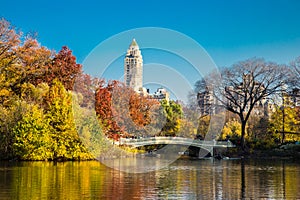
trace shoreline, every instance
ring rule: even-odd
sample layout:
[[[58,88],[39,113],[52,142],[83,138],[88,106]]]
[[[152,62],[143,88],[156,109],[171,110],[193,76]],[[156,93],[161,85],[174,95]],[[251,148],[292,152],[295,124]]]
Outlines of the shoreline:
[[[219,159],[215,157],[215,159],[222,160],[231,160],[242,159],[249,160],[247,159],[254,160],[263,160],[261,159],[268,160],[291,160],[291,161],[300,159],[300,152],[298,151],[284,150],[286,151],[278,151],[277,149],[274,149],[270,150],[256,150],[250,153],[248,152],[237,151],[233,152],[225,152],[222,154],[223,158]],[[119,159],[116,157],[111,157],[113,158],[97,159],[81,159],[51,160],[31,160],[9,159],[0,159],[0,161],[13,162],[82,162],[95,161],[99,161],[109,159]],[[180,156],[179,159],[202,159],[194,156],[183,155],[185,156]],[[128,158],[133,156],[123,156],[119,158]],[[138,154],[134,156],[136,157],[140,157]],[[207,157],[207,159],[213,158],[211,157]]]
[[[272,159],[289,160],[293,160],[300,159],[300,151],[295,149],[295,150],[290,149],[290,150],[275,148],[276,149],[258,150],[252,150],[252,152],[244,152],[241,150],[224,152],[224,155],[229,157],[232,158],[236,158],[255,159],[267,159],[274,160]]]
[[[300,160],[300,144],[287,144],[282,146],[271,149],[255,149],[249,150],[245,152],[239,147],[234,148],[225,150],[217,151],[216,150],[214,158],[219,160],[226,159],[263,159],[272,160],[276,159],[283,160]],[[16,158],[6,159],[8,158],[0,158],[0,161],[17,162],[67,162],[72,161],[76,162],[85,161],[98,161],[110,159],[126,158],[133,157],[154,156],[151,154],[148,155],[144,153],[142,154],[135,152],[134,154],[128,155],[123,155],[120,157],[116,156],[99,158],[100,159],[94,158],[82,158],[66,159],[62,158],[54,160],[49,159],[41,160],[24,160]],[[199,159],[197,155],[184,155],[178,157],[182,158]],[[210,156],[206,158],[211,158]]]

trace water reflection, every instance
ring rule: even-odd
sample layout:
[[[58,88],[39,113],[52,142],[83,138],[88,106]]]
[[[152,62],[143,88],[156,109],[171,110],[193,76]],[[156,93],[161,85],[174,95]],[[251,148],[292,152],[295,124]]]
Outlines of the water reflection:
[[[246,189],[245,182],[245,161],[243,160],[241,160],[241,199],[245,199],[245,187]]]
[[[147,173],[127,173],[109,168],[97,161],[87,162],[67,162],[63,163],[41,162],[21,162],[17,163],[5,162],[0,162],[0,199],[256,199],[260,198],[275,199],[297,199],[300,195],[299,184],[300,186],[300,171],[298,163],[285,161],[254,161],[232,160],[223,161],[201,160],[178,160],[165,168]],[[116,165],[123,162],[130,164],[136,163],[142,166],[148,165],[142,159],[138,160],[129,158],[114,161]]]

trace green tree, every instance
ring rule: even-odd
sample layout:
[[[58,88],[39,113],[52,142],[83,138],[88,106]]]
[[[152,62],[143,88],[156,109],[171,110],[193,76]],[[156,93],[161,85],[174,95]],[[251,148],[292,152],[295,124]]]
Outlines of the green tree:
[[[12,130],[14,126],[15,127],[19,120],[21,120],[22,116],[22,112],[23,108],[21,102],[18,98],[12,98],[11,97],[9,106],[4,106],[0,104],[0,158],[5,159],[9,159],[13,158],[13,144],[15,141],[15,137]]]
[[[172,100],[171,101],[163,100],[162,99],[161,104],[164,109],[164,113],[166,117],[166,120],[161,132],[160,135],[170,136],[174,136],[179,132],[181,125],[181,120],[183,116],[183,111],[181,105]]]

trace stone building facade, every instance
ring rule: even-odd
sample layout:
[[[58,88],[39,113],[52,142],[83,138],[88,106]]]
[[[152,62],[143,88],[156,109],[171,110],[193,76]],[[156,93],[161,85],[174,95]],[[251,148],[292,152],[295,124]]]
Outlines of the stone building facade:
[[[126,55],[124,59],[124,77],[125,85],[128,87],[132,88],[133,90],[141,95],[146,96],[152,99],[156,99],[159,100],[166,99],[168,102],[170,96],[168,91],[164,88],[158,88],[156,92],[152,94],[149,94],[149,90],[143,87],[143,60],[141,52],[137,43],[135,39],[133,39],[127,51]]]
[[[298,88],[293,88],[292,90],[288,92],[287,97],[288,95],[288,100],[291,102],[293,106],[298,107],[300,106],[300,89]]]
[[[140,49],[135,39],[133,39],[127,51],[126,55],[124,59],[124,77],[125,85],[132,88],[134,91],[138,92],[143,91],[143,60]]]

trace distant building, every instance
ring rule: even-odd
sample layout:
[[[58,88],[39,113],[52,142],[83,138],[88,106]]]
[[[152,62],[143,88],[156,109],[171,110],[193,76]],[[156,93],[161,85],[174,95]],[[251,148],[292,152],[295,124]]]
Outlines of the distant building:
[[[158,88],[156,92],[152,94],[149,94],[149,95],[150,98],[159,100],[159,101],[164,99],[168,101],[169,101],[169,96],[170,98],[169,92],[164,88]],[[147,92],[149,93],[149,91]]]
[[[300,89],[298,88],[293,88],[292,91],[288,92],[289,101],[294,105],[292,106],[296,106],[296,107],[300,106]]]
[[[213,93],[206,87],[204,91],[198,93],[197,96],[198,105],[200,109],[200,116],[202,116],[212,114],[216,114],[216,106],[215,106],[217,103],[216,99],[214,97]]]
[[[136,92],[140,94],[140,95],[147,96],[150,98],[160,100],[165,99],[169,102],[169,94],[167,90],[163,88],[158,88],[156,92],[152,94],[149,94],[149,90],[143,87],[143,59],[138,45],[135,39],[133,39],[127,51],[126,55],[124,59],[124,78],[125,84],[126,86],[131,88]]]
[[[125,85],[132,88],[134,91],[138,92],[143,91],[143,61],[142,57],[141,52],[137,43],[135,39],[133,39],[127,51],[124,61],[124,77]]]

